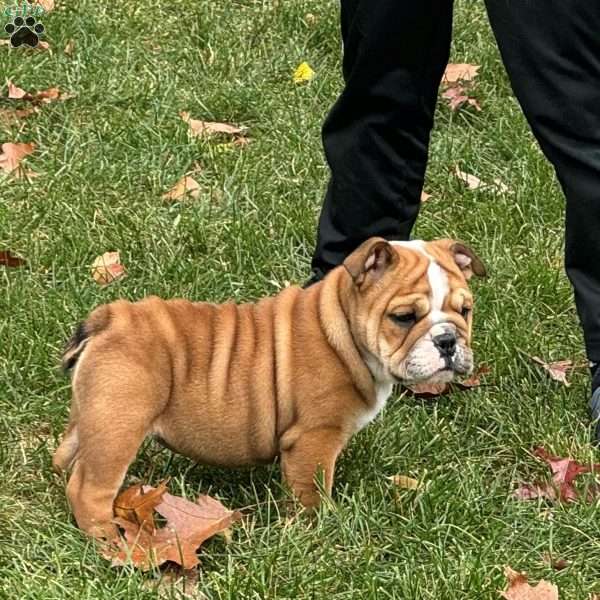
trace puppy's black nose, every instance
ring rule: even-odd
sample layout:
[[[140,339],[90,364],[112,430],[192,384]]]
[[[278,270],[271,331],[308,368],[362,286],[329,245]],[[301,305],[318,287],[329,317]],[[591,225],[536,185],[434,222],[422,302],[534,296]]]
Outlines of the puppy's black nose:
[[[449,357],[453,356],[456,350],[456,338],[454,334],[450,333],[444,333],[434,337],[433,342],[440,352],[441,355]]]

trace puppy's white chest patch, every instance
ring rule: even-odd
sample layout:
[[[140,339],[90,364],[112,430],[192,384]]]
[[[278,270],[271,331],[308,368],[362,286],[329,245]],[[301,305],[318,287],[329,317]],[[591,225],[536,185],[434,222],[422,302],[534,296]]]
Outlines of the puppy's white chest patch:
[[[372,407],[364,412],[357,420],[356,427],[356,432],[362,429],[367,425],[374,420],[384,407],[392,391],[393,383],[376,383],[376,402]]]

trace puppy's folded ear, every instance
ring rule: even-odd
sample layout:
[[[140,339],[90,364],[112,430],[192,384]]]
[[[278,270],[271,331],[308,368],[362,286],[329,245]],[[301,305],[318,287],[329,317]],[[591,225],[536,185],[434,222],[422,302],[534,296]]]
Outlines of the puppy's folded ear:
[[[397,263],[398,259],[398,255],[390,244],[382,238],[374,237],[367,240],[345,259],[343,265],[352,278],[357,287],[362,288],[380,279],[386,271]]]
[[[487,273],[485,266],[479,257],[475,254],[471,248],[460,242],[452,241],[449,248],[450,252],[453,254],[455,262],[459,267],[468,281],[473,275],[480,277],[486,277]]]

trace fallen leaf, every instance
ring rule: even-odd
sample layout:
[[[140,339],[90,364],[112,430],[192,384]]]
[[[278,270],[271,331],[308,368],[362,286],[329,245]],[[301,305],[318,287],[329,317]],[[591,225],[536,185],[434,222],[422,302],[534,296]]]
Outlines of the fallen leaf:
[[[464,380],[460,381],[453,382],[453,385],[460,389],[465,390],[472,388],[477,387],[481,385],[481,376],[487,375],[491,373],[491,368],[486,365],[480,365],[470,377]]]
[[[294,83],[298,84],[308,82],[312,80],[316,76],[314,71],[307,62],[302,62],[295,70],[293,74],[293,79]]]
[[[455,111],[465,104],[467,104],[473,107],[478,111],[482,111],[481,107],[476,99],[468,95],[468,91],[462,86],[458,84],[450,87],[442,93],[442,97],[447,100],[449,106],[452,111]]]
[[[0,169],[6,173],[10,173],[16,178],[36,176],[34,172],[24,170],[20,164],[23,158],[34,152],[36,145],[33,143],[9,143],[1,144],[0,163]]]
[[[530,586],[528,582],[526,573],[520,573],[507,566],[505,569],[505,575],[508,581],[508,587],[503,591],[499,592],[501,596],[507,600],[559,600],[558,587],[542,579],[536,586]]]
[[[16,109],[8,109],[0,108],[0,122],[6,125],[10,125],[17,122],[22,119],[39,112],[39,109],[36,107],[26,107],[28,108]]]
[[[432,195],[422,191],[421,194],[420,199],[421,203],[427,202],[432,196]]]
[[[184,569],[176,565],[169,564],[165,570],[161,572],[158,581],[146,581],[143,587],[156,591],[159,597],[172,598],[188,598],[198,600],[207,600],[205,596],[198,590],[199,580],[198,568]]]
[[[116,252],[106,252],[95,259],[92,265],[92,275],[95,281],[100,285],[105,286],[122,277],[126,274],[124,266],[120,263],[120,255],[118,251]]]
[[[45,13],[51,12],[55,7],[55,1],[53,0],[35,0],[34,5],[38,5],[42,7],[44,9]]]
[[[45,41],[39,41],[35,49],[42,50],[49,50],[51,54],[51,52],[49,43]]]
[[[8,94],[8,98],[20,100],[29,101],[35,104],[49,103],[53,101],[64,100],[73,96],[71,95],[61,93],[58,87],[53,87],[33,93],[26,92],[25,90],[13,84],[11,80],[7,80]]]
[[[206,121],[194,119],[191,118],[189,112],[183,111],[178,114],[188,124],[190,133],[194,137],[209,137],[220,134],[235,136],[242,136],[247,129],[246,127],[232,125],[227,123]]]
[[[475,176],[461,170],[457,166],[455,169],[455,175],[462,181],[466,184],[469,189],[474,190],[478,189],[484,185],[485,185],[482,180]]]
[[[158,487],[145,492],[141,484],[132,486],[120,494],[116,499],[114,503],[114,511],[116,516],[127,520],[152,533],[156,530],[153,517],[154,508],[161,502],[163,496],[167,489],[167,482],[165,481],[158,485]]]
[[[199,562],[195,552],[204,541],[230,526],[235,521],[241,518],[240,513],[226,509],[220,502],[208,496],[200,496],[195,503],[164,491],[161,501],[153,509],[166,520],[166,525],[152,532],[147,528],[141,528],[138,523],[121,517],[115,518],[115,522],[124,530],[124,536],[111,541],[103,550],[103,555],[112,561],[113,566],[130,563],[144,570],[160,565],[169,560],[187,569],[195,567]],[[142,490],[147,494],[156,489],[145,485]]]
[[[480,365],[470,377],[462,381],[455,381],[447,383],[428,383],[403,385],[413,396],[426,399],[430,398],[434,398],[448,394],[455,391],[465,391],[480,386],[481,382],[480,378],[484,375],[491,373],[491,368],[486,365]]]
[[[199,197],[201,187],[196,180],[189,176],[184,176],[167,192],[162,195],[162,199],[170,201],[176,201],[188,195],[195,199]]]
[[[18,256],[14,255],[10,250],[0,250],[0,265],[7,267],[14,268],[20,267],[25,265],[26,261]]]
[[[66,44],[63,50],[63,53],[68,56],[72,55],[74,51],[75,45],[74,39],[69,39]]]
[[[476,65],[464,63],[449,63],[446,68],[442,78],[442,83],[445,85],[456,83],[459,81],[472,81],[477,76],[480,65]]]
[[[543,558],[543,562],[554,569],[558,571],[563,570],[569,566],[569,562],[564,559],[554,559],[550,553],[544,553],[542,557]]]
[[[583,465],[572,459],[559,457],[551,455],[542,447],[534,449],[534,455],[543,460],[549,465],[552,473],[552,482],[536,482],[532,484],[523,484],[515,490],[514,497],[521,500],[529,500],[539,498],[545,498],[552,501],[574,502],[582,496],[575,487],[574,482],[579,475],[585,473],[594,473],[600,471],[600,464]],[[588,486],[586,500],[591,501],[600,496],[600,489],[596,486]]]
[[[9,99],[20,99],[26,96],[27,92],[21,88],[20,88],[13,84],[11,80],[7,80],[8,96]]]
[[[309,13],[305,14],[304,19],[307,25],[312,26],[313,26],[318,22],[318,18],[312,13]]]
[[[398,487],[405,489],[414,490],[418,489],[419,485],[419,481],[413,478],[403,475],[393,475],[393,476],[386,477],[391,481]]]
[[[491,190],[503,193],[512,193],[510,189],[498,178],[494,179],[492,184],[486,183],[474,175],[468,173],[461,170],[456,165],[454,172],[457,178],[467,185],[467,187],[472,190],[483,189],[491,189]]]
[[[535,362],[542,366],[549,376],[552,379],[568,387],[571,385],[567,378],[568,373],[574,368],[572,360],[565,360],[548,363],[536,356],[532,356],[531,359]]]

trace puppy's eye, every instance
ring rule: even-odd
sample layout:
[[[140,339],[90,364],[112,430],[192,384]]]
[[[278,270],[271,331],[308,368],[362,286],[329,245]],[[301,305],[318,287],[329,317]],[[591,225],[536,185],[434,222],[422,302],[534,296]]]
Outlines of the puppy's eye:
[[[416,320],[416,313],[398,314],[393,313],[388,316],[395,323],[402,326],[407,326],[413,324]]]
[[[461,316],[465,319],[467,318],[471,311],[471,309],[467,307],[463,307],[461,311]]]

